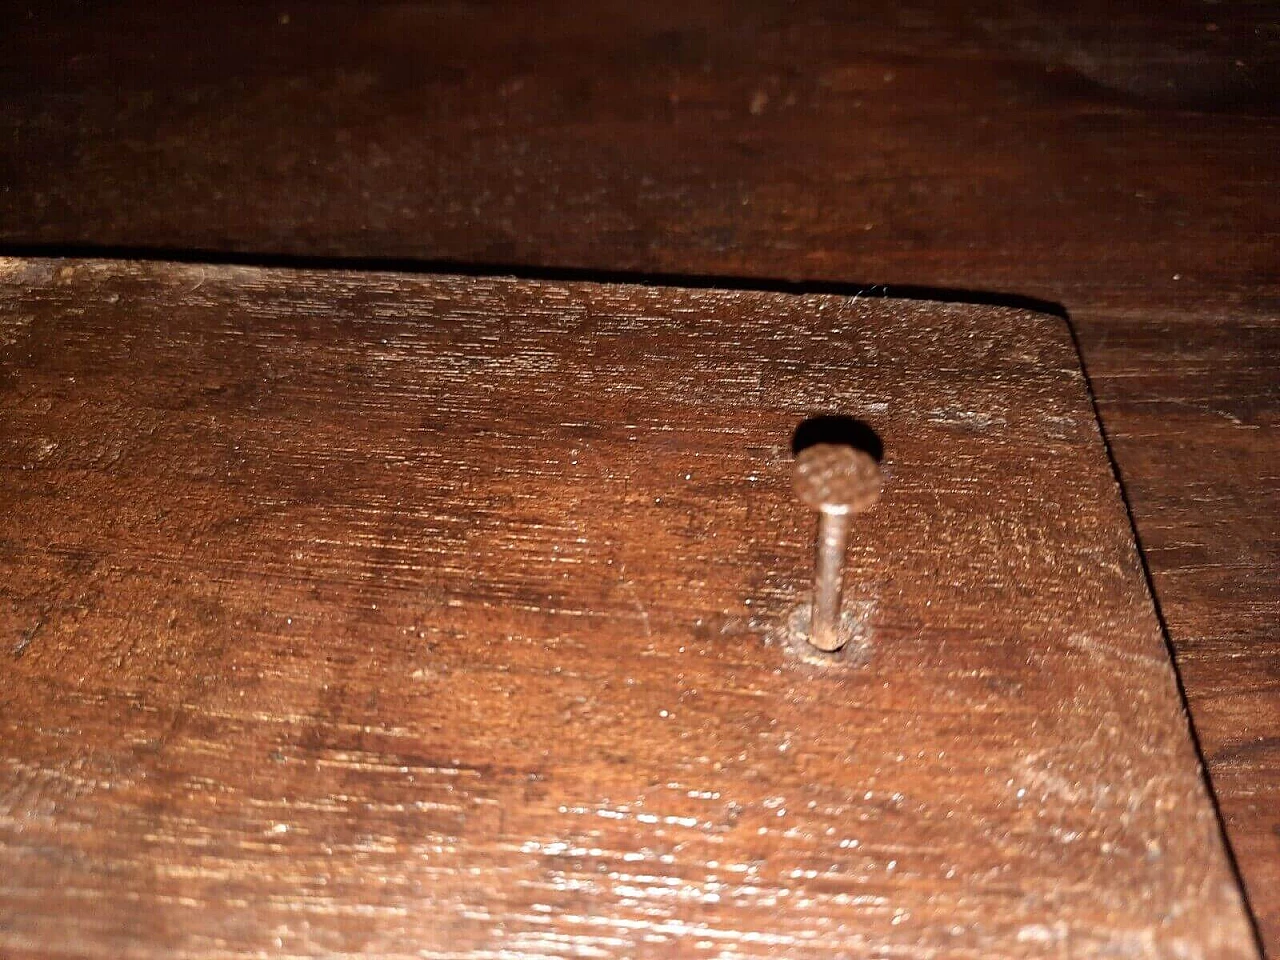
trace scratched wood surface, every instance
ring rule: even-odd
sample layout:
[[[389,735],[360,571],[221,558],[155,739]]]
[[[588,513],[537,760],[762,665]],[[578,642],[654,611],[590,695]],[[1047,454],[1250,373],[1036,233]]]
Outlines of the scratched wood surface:
[[[1043,0],[800,0],[684,0],[565,2],[248,4],[223,0],[170,4],[124,0],[108,4],[0,3],[0,243],[268,254],[326,255],[882,284],[920,284],[1030,295],[1063,303],[1078,334],[1133,513],[1228,834],[1270,955],[1280,957],[1280,482],[1280,376],[1277,159],[1280,155],[1280,43],[1274,5],[1246,0],[1060,4]]]
[[[0,948],[9,957],[504,956],[1247,957],[1254,949],[1135,550],[1065,323],[1008,308],[765,293],[153,264],[7,260],[0,271],[3,449],[0,471],[0,627],[9,644],[0,694]],[[809,663],[786,642],[782,625],[806,591],[814,519],[789,493],[792,431],[806,418],[831,412],[866,418],[884,442],[885,497],[856,527],[849,599],[872,638],[869,663]]]

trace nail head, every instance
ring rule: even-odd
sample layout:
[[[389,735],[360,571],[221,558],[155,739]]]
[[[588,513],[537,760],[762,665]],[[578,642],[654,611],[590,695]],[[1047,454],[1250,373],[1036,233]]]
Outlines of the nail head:
[[[796,457],[794,473],[794,489],[799,499],[811,508],[830,514],[844,514],[861,512],[873,505],[879,499],[882,483],[880,469],[876,459],[866,452],[843,444],[814,444],[799,452]]]

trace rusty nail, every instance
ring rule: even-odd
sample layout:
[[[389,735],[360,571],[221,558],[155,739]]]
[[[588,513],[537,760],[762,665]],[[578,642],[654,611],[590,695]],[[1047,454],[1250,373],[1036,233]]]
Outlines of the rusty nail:
[[[814,589],[809,621],[808,639],[810,644],[826,652],[838,650],[845,642],[839,631],[843,572],[851,515],[866,510],[878,500],[882,483],[879,467],[874,457],[865,452],[843,444],[814,444],[797,453],[794,471],[794,489],[800,501],[819,512]]]

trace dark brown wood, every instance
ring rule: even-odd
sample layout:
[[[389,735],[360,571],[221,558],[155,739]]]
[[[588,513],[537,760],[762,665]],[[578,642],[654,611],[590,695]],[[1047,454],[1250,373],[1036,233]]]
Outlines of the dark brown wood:
[[[1212,304],[1201,316],[1175,312],[1159,320],[1112,310],[1089,325],[1083,347],[1094,358],[1093,378],[1140,530],[1148,563],[1171,635],[1176,638],[1181,672],[1232,842],[1274,951],[1280,892],[1280,644],[1276,643],[1277,605],[1280,601],[1280,493],[1276,472],[1280,459],[1280,326],[1252,318],[1234,302]]]
[[[1272,5],[1248,3],[1073,4],[1023,3],[599,3],[359,5],[318,1],[296,10],[235,4],[8,5],[0,51],[0,241],[332,255],[955,287],[1038,296],[1065,304],[1080,339],[1131,504],[1225,821],[1269,954],[1280,957],[1280,677],[1274,630],[1280,598],[1274,428],[1280,413],[1276,328],[1280,54]]]
[[[12,956],[521,955],[648,956],[1251,957],[1254,945],[1198,768],[1171,667],[1068,330],[1059,318],[1003,308],[836,297],[182,265],[8,260],[0,270],[4,452],[0,467],[0,629],[11,641],[0,704],[5,764],[0,770],[0,949]],[[884,440],[884,497],[857,525],[847,598],[871,639],[868,663],[811,662],[786,642],[786,622],[808,585],[814,518],[791,492],[791,433],[805,417],[833,411],[866,416]]]

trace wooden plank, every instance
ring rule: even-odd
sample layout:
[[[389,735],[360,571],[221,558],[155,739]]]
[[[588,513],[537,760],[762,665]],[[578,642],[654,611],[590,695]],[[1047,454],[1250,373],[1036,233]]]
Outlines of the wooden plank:
[[[0,241],[12,245],[114,245],[164,250],[365,257],[882,284],[918,284],[1035,296],[1064,303],[1081,340],[1143,542],[1196,545],[1147,555],[1218,800],[1270,956],[1280,956],[1280,664],[1275,657],[1280,557],[1260,535],[1277,517],[1272,429],[1280,417],[1275,349],[1248,346],[1276,327],[1280,50],[1271,5],[1248,2],[1138,4],[1019,2],[715,3],[596,3],[589,17],[578,3],[363,4],[319,0],[281,10],[219,0],[177,7],[127,0],[109,5],[12,5],[0,45]],[[1185,358],[1210,355],[1227,378],[1219,383]],[[1252,411],[1238,425],[1214,412],[1222,404]],[[1241,332],[1243,348],[1223,350],[1217,330]],[[1158,341],[1148,335],[1172,322],[1178,334]]]
[[[1122,18],[1110,3],[1064,12],[1060,4],[983,2],[958,12],[945,3],[712,3],[605,3],[588,19],[577,3],[373,4],[321,0],[287,13],[223,1],[173,10],[136,0],[104,8],[52,5],[11,18],[12,82],[0,87],[0,126],[8,151],[0,237],[10,243],[95,244],[147,248],[391,258],[993,289],[1057,300],[1076,292],[1126,295],[1128,305],[1181,303],[1201,291],[1276,289],[1274,158],[1280,154],[1280,46],[1269,7],[1252,3],[1167,4]]]
[[[1066,327],[1059,319],[1003,308],[781,294],[156,264],[8,260],[3,267],[2,629],[11,644],[0,708],[6,762],[0,770],[0,943],[11,956],[502,955],[665,956],[1251,956],[1254,946],[1190,743],[1171,668]],[[867,417],[885,442],[885,497],[858,525],[849,598],[872,636],[867,665],[808,663],[780,632],[807,587],[813,517],[789,495],[790,436],[803,418],[832,411]]]
[[[1177,640],[1178,664],[1232,844],[1274,952],[1280,921],[1280,648],[1275,627],[1280,620],[1280,442],[1280,326],[1251,318],[1232,302],[1199,316],[1176,312],[1160,321],[1112,312],[1093,325],[1082,346],[1092,355],[1091,373],[1132,508],[1137,516],[1146,558],[1170,633]]]

